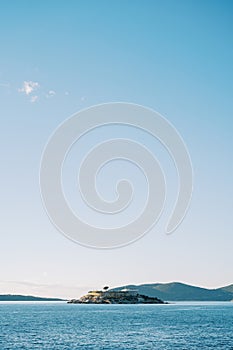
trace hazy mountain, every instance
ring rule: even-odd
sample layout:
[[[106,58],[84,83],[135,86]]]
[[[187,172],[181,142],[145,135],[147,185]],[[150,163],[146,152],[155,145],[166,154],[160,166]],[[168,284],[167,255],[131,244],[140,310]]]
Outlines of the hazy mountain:
[[[221,289],[225,291],[233,294],[233,284],[222,288]]]
[[[55,298],[47,298],[39,297],[24,295],[12,295],[8,294],[10,295],[0,295],[0,301],[63,301],[63,299]]]
[[[139,294],[148,295],[146,296],[156,297],[165,301],[229,301],[233,300],[233,284],[228,286],[216,289],[209,289],[198,287],[176,282],[163,284],[159,283],[152,284],[132,285],[127,285],[115,288],[113,290],[119,290],[124,288],[133,290],[137,290]]]

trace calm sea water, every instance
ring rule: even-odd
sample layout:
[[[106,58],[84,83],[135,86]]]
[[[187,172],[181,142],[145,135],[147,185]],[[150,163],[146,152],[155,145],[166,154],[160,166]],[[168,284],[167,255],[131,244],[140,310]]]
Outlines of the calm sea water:
[[[224,350],[233,349],[233,303],[181,303],[173,305],[71,305],[63,303],[0,303],[0,350],[11,349],[44,349],[48,350],[55,349],[104,349],[108,350],[115,349],[161,349],[203,350],[208,349]]]

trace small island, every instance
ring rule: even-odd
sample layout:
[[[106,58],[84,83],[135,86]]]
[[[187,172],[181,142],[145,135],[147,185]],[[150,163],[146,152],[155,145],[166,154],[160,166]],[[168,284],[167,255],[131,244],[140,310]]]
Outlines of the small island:
[[[155,297],[151,297],[144,295],[140,294],[139,295],[137,291],[124,289],[117,291],[113,290],[109,290],[108,291],[109,287],[105,286],[102,291],[97,290],[95,291],[90,291],[85,295],[78,299],[72,299],[67,302],[70,304],[165,304],[165,302]]]

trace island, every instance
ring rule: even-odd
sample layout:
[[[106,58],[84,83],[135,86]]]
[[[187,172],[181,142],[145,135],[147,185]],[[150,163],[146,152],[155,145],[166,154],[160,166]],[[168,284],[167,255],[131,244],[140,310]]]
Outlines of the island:
[[[142,294],[138,294],[137,290],[131,290],[123,289],[118,291],[112,290],[108,290],[108,287],[104,287],[103,290],[90,291],[85,295],[78,299],[72,299],[67,302],[70,304],[165,304],[165,302],[161,300],[156,297],[150,297]]]
[[[26,302],[25,301],[35,302],[33,301],[46,301],[44,302],[57,301],[55,302],[65,301],[64,299],[56,298],[40,297],[28,295],[16,295],[6,294],[4,295],[0,295],[0,302],[5,301],[10,302],[15,301],[19,302],[18,301]]]

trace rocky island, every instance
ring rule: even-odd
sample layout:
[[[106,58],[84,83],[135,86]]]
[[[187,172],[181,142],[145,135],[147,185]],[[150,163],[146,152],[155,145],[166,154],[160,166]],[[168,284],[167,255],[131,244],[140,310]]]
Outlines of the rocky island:
[[[119,291],[112,290],[108,290],[108,287],[104,287],[103,291],[96,290],[98,291],[90,291],[79,299],[72,299],[67,302],[73,304],[166,304],[163,301],[155,297],[151,297],[144,295],[140,294],[136,291],[131,290],[123,289]]]

